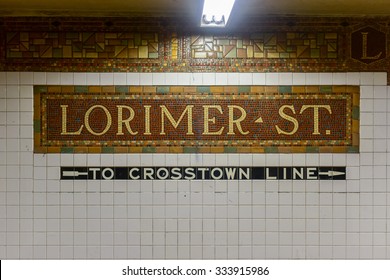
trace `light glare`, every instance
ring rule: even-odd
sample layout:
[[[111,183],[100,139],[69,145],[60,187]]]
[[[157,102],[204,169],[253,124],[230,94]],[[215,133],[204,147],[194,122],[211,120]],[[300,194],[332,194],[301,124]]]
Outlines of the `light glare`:
[[[204,4],[203,9],[201,20],[201,27],[225,27],[227,23],[231,13],[235,0],[204,0]]]

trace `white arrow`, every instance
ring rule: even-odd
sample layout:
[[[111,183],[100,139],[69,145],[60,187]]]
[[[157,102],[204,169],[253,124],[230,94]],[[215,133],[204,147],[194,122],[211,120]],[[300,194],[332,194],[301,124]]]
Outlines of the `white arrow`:
[[[88,172],[71,171],[70,171],[63,171],[63,177],[76,177],[81,176],[85,175],[83,176],[88,176]]]
[[[330,177],[343,175],[346,173],[344,172],[330,170],[326,172],[320,172],[317,174],[322,175],[326,175]]]

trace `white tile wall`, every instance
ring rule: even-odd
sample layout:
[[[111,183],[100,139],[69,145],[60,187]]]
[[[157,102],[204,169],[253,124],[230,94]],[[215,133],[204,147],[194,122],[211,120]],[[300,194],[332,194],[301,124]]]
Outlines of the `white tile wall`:
[[[390,236],[388,231],[390,202],[390,91],[386,73],[132,73],[81,73],[1,72],[0,80],[0,259],[191,259],[248,259],[253,258],[282,259],[390,259]],[[356,154],[122,154],[118,155],[104,154],[33,154],[32,100],[34,84],[87,85],[329,85],[361,85],[361,154]],[[91,166],[106,165],[169,165],[240,165],[244,166],[311,165],[347,165],[347,181],[244,181],[238,182],[214,181],[59,181],[59,169],[61,165]]]

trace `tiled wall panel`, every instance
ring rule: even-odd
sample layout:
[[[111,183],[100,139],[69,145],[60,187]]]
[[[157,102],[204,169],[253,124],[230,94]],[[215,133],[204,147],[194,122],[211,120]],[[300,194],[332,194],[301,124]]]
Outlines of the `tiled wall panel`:
[[[249,259],[253,258],[286,259],[390,259],[390,247],[387,227],[389,216],[389,125],[390,87],[386,86],[387,77],[386,73],[237,73],[211,73],[203,74],[181,73],[86,73],[0,72],[0,259]],[[361,96],[360,113],[360,154],[33,154],[33,88],[35,84],[44,85],[132,85],[208,85],[212,84],[255,85],[337,85],[341,84],[360,85]],[[168,181],[59,181],[59,166],[211,166],[215,165],[240,166],[347,166],[347,180],[335,181]]]

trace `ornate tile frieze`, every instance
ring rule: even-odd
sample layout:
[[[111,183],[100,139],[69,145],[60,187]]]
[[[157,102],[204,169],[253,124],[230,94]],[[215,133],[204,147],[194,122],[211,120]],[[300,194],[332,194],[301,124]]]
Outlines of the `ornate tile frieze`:
[[[390,60],[387,56],[387,39],[389,35],[390,17],[357,18],[351,17],[280,17],[250,18],[234,27],[223,30],[204,30],[183,18],[25,18],[0,18],[0,71],[90,72],[359,72],[372,71],[387,72],[390,67]]]

